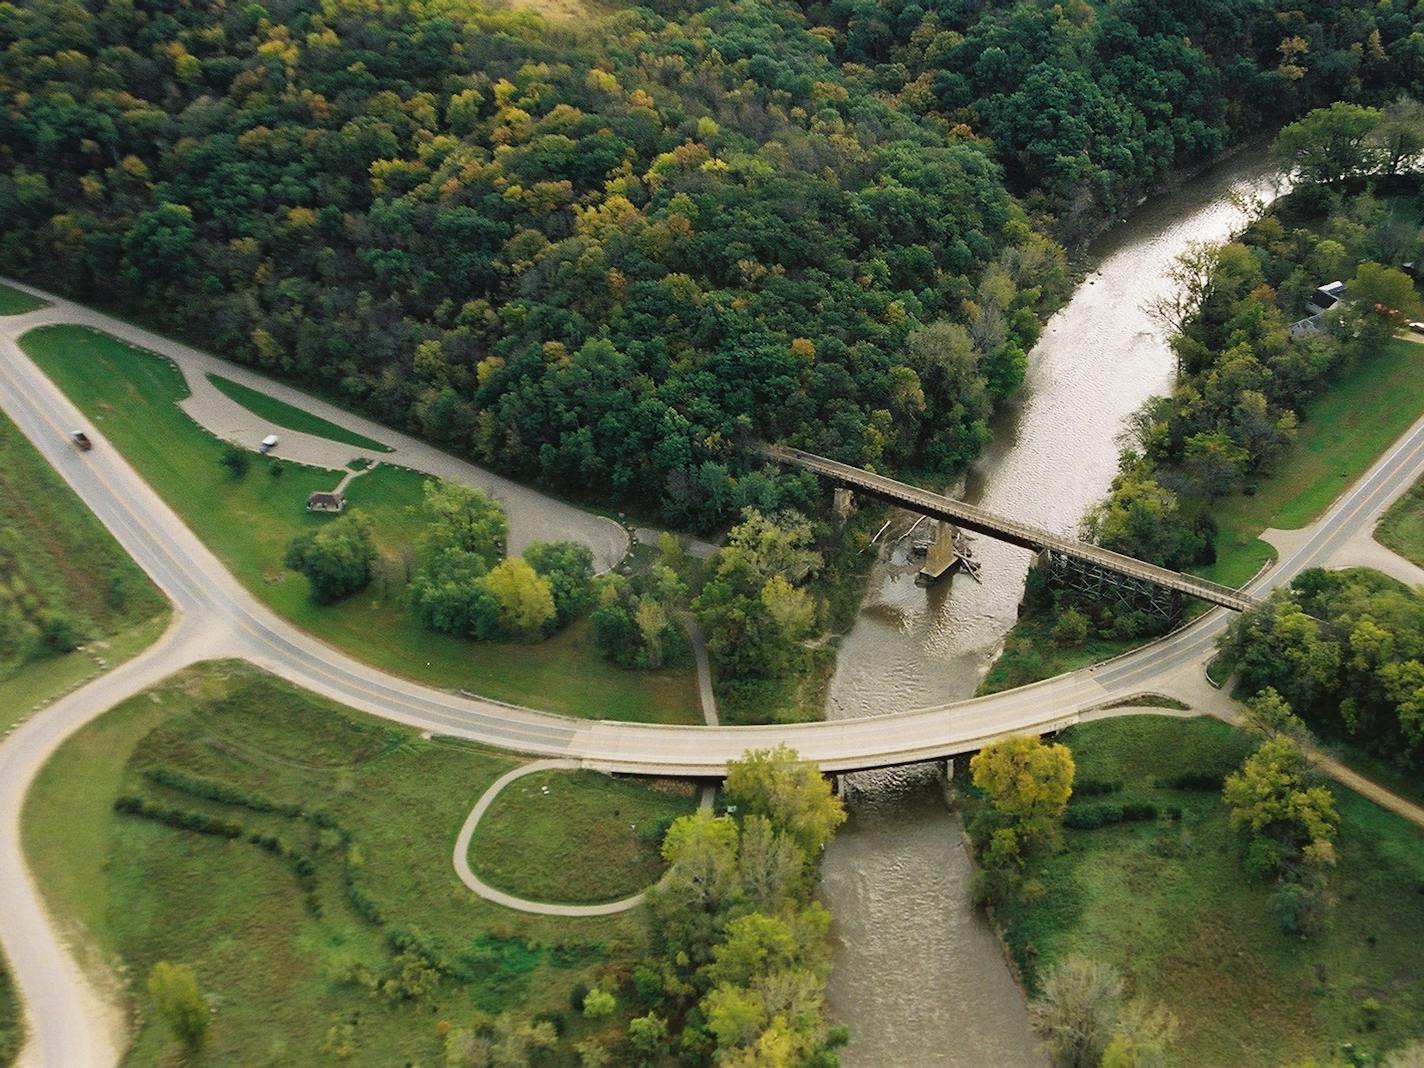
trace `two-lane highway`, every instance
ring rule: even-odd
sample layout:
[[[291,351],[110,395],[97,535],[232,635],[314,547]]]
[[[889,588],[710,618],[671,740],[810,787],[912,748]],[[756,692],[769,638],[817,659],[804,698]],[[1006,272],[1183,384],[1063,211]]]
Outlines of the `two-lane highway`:
[[[80,455],[68,445],[67,432],[84,422],[72,404],[19,350],[15,329],[0,321],[0,404],[173,602],[177,619],[168,636],[150,651],[49,707],[0,744],[0,936],[26,1003],[31,1032],[23,1063],[63,1066],[113,1064],[120,1044],[99,1008],[104,1004],[79,972],[47,918],[21,858],[18,813],[29,782],[63,739],[109,707],[190,662],[221,656],[243,657],[296,684],[367,712],[431,731],[525,753],[578,760],[588,767],[610,771],[716,777],[746,749],[785,742],[829,772],[875,767],[968,752],[1003,734],[1051,731],[1069,725],[1090,709],[1149,690],[1172,691],[1163,681],[1207,660],[1227,613],[1216,609],[1167,638],[1105,664],[993,696],[864,719],[762,727],[666,726],[576,720],[540,711],[445,693],[374,669],[318,641],[278,617],[244,589],[99,434],[94,451]],[[1422,419],[1317,523],[1299,548],[1249,588],[1258,597],[1308,567],[1323,563],[1387,501],[1405,491],[1424,470],[1424,426]]]

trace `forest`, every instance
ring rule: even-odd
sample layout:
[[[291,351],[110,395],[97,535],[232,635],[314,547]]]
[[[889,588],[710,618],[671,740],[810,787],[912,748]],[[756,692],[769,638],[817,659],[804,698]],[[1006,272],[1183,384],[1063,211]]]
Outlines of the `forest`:
[[[1383,102],[1424,73],[1424,36],[1406,9],[1340,10],[1330,4],[1039,4],[746,2],[618,7],[574,25],[447,0],[290,0],[265,6],[37,0],[0,6],[0,258],[5,270],[150,321],[228,356],[294,380],[487,464],[575,497],[617,503],[692,529],[722,526],[750,505],[767,514],[809,503],[810,484],[747,459],[738,443],[756,437],[787,440],[854,463],[942,475],[962,468],[985,443],[992,405],[1016,389],[1041,320],[1070,284],[1063,251],[1174,167],[1193,165],[1313,104],[1342,97]]]

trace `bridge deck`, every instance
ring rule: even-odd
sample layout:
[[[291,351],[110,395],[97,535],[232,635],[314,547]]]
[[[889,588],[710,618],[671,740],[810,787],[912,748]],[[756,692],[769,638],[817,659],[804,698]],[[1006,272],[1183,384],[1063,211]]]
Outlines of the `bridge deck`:
[[[915,512],[950,521],[964,528],[1035,551],[1046,549],[1236,611],[1245,611],[1260,606],[1260,601],[1237,590],[1201,578],[1174,571],[1071,538],[1060,536],[1001,516],[978,507],[802,450],[780,445],[768,445],[764,451],[774,459],[802,467],[846,487]]]

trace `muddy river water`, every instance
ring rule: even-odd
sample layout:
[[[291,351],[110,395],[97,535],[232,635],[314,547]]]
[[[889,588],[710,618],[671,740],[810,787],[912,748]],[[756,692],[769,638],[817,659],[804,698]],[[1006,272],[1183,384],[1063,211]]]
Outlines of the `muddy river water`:
[[[845,1068],[1018,1068],[1045,1064],[1035,1048],[1022,995],[1009,973],[994,935],[969,904],[970,869],[957,817],[946,811],[934,769],[914,768],[851,776],[849,821],[825,856],[823,894],[835,918],[836,957],[830,989],[834,1018],[850,1027],[853,1039],[841,1059]],[[1117,437],[1127,416],[1149,396],[1170,389],[1172,359],[1144,307],[1165,288],[1171,262],[1192,242],[1223,240],[1244,222],[1243,198],[1270,197],[1273,182],[1261,151],[1242,154],[1142,206],[1091,247],[1088,274],[1030,354],[1027,378],[1016,402],[997,417],[993,442],[968,476],[966,499],[1052,531],[1074,533],[1085,510],[1105,493],[1116,470]],[[828,718],[863,717],[963,698],[973,693],[1014,620],[1030,558],[1028,552],[981,537],[970,542],[982,582],[961,575],[928,591],[915,585],[915,569],[904,543],[876,566],[860,616],[842,644],[829,698]]]

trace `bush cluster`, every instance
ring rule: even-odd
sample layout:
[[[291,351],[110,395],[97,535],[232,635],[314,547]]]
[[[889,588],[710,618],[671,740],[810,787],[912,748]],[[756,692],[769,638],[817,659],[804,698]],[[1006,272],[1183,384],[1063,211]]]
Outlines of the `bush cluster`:
[[[1094,829],[1114,824],[1155,820],[1159,814],[1156,805],[1151,803],[1124,803],[1071,804],[1063,815],[1063,826],[1074,829]]]

